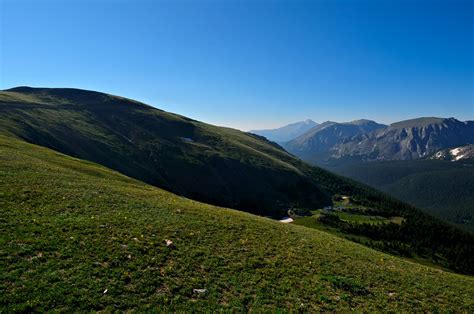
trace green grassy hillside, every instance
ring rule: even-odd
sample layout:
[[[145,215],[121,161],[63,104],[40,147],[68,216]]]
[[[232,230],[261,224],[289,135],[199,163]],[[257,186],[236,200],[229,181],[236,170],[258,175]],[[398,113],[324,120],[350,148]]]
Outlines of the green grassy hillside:
[[[0,311],[43,311],[102,310],[111,311],[131,309],[150,310],[205,310],[226,309],[240,311],[254,310],[357,311],[473,311],[474,278],[437,270],[381,253],[323,232],[299,226],[285,224],[238,211],[207,205],[181,197],[132,179],[93,163],[69,157],[51,150],[6,137],[0,135],[0,199],[2,235],[0,239]],[[174,247],[166,247],[165,239],[172,240]],[[207,289],[202,294],[193,289]]]
[[[309,169],[277,145],[258,136],[232,129],[214,126],[160,110],[135,101],[97,92],[73,89],[38,89],[22,87],[0,92],[0,132],[83,159],[99,163],[129,176],[176,193],[208,203],[240,209],[255,213],[280,217],[286,214],[286,210],[296,205],[314,207],[330,201],[329,197],[309,175]]]
[[[399,247],[452,269],[465,273],[474,273],[474,238],[373,189],[307,164],[284,151],[281,147],[258,136],[232,129],[214,126],[160,110],[135,101],[97,92],[73,89],[52,89],[23,87],[0,92],[0,133],[53,149],[66,154],[100,164],[129,176],[192,199],[207,203],[279,218],[291,209],[299,213],[305,213],[331,203],[335,194],[349,195],[356,204],[370,208],[372,214],[385,217],[399,216],[404,218],[405,223],[400,225],[369,226],[354,231],[365,235],[374,240],[387,242],[392,246]]]

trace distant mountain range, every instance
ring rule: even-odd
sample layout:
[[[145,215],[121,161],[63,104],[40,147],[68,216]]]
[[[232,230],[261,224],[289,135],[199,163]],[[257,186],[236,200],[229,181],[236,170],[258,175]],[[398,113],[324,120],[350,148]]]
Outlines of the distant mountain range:
[[[386,128],[367,134],[360,135],[353,138],[339,147],[334,148],[334,156],[357,155],[369,160],[410,160],[427,157],[436,152],[443,149],[474,143],[474,121],[463,122],[453,118],[419,118],[395,123]]]
[[[351,157],[366,161],[395,160],[412,160],[422,158],[427,158],[441,150],[457,147],[474,143],[474,121],[460,121],[454,118],[420,118],[398,122],[387,126],[368,120],[361,120],[345,123],[326,122],[313,128],[302,135],[288,142],[283,144],[287,150],[305,160],[314,161],[335,158]]]
[[[309,119],[294,123],[275,129],[251,130],[250,133],[252,133],[263,136],[272,141],[279,143],[287,142],[303,134],[319,124]]]

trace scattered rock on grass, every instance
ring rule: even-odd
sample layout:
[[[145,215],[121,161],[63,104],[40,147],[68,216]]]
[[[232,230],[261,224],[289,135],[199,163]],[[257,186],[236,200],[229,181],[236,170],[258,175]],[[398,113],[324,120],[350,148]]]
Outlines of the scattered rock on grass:
[[[170,248],[174,248],[175,247],[172,241],[168,239],[165,239],[166,246]]]

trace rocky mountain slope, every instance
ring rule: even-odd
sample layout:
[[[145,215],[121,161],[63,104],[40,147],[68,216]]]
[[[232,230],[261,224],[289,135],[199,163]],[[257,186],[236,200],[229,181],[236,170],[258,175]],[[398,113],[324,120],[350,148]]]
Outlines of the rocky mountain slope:
[[[466,146],[454,147],[455,148],[441,150],[437,152],[430,157],[431,159],[444,160],[453,161],[457,161],[474,160],[474,145],[464,145]]]
[[[300,157],[304,157],[327,152],[347,141],[350,141],[354,136],[368,133],[385,127],[386,126],[370,120],[357,120],[352,122],[342,123],[338,123],[329,121],[321,124],[313,128],[302,135],[284,144],[284,147],[290,152]]]
[[[320,125],[284,145],[287,150],[305,160],[317,163],[322,160],[330,158],[351,158],[365,161],[386,160],[412,160],[422,158],[427,158],[441,150],[449,148],[453,148],[474,143],[474,121],[460,121],[454,118],[419,118],[395,123],[388,126],[381,125],[372,121],[362,120],[362,124],[348,123],[339,123],[327,122]]]
[[[368,160],[410,160],[427,157],[439,150],[474,143],[474,121],[469,121],[463,122],[453,118],[418,118],[394,123],[386,128],[370,133],[357,136],[337,147],[333,147],[333,156],[339,157],[347,155],[354,156],[359,156]]]

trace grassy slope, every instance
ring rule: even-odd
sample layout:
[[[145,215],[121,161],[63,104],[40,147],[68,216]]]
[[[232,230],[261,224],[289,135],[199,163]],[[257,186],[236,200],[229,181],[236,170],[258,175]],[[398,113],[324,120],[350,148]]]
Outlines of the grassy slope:
[[[219,307],[246,310],[279,309],[332,310],[457,310],[473,311],[474,278],[440,271],[377,252],[326,233],[299,226],[283,224],[248,214],[195,202],[131,179],[101,166],[66,156],[48,149],[0,136],[0,145],[1,269],[0,303],[3,310],[52,309],[60,310],[143,309],[214,309]],[[163,239],[171,239],[176,245],[175,249],[166,248]],[[209,289],[204,295],[193,293],[195,288]]]
[[[284,215],[289,207],[296,205],[314,207],[330,201],[328,196],[308,174],[309,168],[275,144],[257,136],[227,128],[217,127],[157,109],[135,101],[96,92],[71,89],[41,89],[19,88],[14,91],[0,91],[0,133],[11,135],[79,158],[99,163],[129,176],[187,197],[210,203],[278,217]]]

